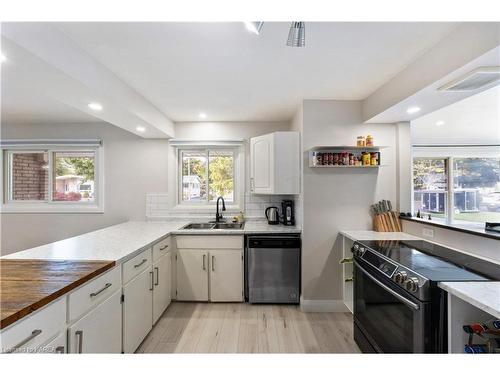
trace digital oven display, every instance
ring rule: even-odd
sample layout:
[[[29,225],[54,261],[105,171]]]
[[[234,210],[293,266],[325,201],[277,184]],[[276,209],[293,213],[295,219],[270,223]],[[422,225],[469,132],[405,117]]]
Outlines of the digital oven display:
[[[391,277],[392,275],[395,271],[397,267],[396,265],[383,259],[370,251],[367,251],[363,254],[362,258],[368,262],[368,263],[377,268],[382,272],[388,276]]]

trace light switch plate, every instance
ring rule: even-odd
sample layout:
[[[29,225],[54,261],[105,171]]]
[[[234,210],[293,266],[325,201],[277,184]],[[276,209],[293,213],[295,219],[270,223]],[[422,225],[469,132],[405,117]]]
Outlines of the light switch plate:
[[[434,237],[434,230],[429,228],[423,228],[422,232],[423,236],[429,237],[432,238]]]

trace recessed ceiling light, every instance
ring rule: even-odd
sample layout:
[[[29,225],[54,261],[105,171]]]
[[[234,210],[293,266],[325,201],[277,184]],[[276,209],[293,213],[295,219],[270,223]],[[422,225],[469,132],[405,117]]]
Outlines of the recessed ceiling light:
[[[2,53],[0,53],[0,62],[5,62],[7,60],[5,55]]]
[[[91,110],[97,111],[101,111],[103,108],[101,104],[97,103],[89,103],[88,106]]]
[[[136,131],[141,132],[141,133],[146,131],[146,128],[143,126],[137,126],[136,129]]]
[[[202,113],[204,112],[200,113],[199,114],[199,118],[204,119],[208,118],[207,117],[206,113]]]
[[[252,33],[259,35],[262,29],[264,22],[244,22],[246,29]]]
[[[422,109],[421,108],[416,106],[412,106],[407,109],[407,113],[409,114],[413,114],[418,112]]]
[[[445,124],[445,122],[441,120],[438,121],[434,124],[437,126],[441,126]]]

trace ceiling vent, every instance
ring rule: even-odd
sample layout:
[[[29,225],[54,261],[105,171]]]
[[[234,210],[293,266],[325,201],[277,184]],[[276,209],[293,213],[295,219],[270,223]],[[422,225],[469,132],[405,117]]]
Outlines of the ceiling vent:
[[[496,82],[500,82],[500,67],[480,67],[470,72],[463,76],[440,87],[437,91],[448,91],[455,92],[468,91],[472,91],[483,88]]]

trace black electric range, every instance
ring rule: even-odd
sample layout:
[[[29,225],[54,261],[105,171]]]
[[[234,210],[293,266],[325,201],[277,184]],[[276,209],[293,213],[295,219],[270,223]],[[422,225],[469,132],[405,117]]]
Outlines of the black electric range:
[[[362,351],[373,352],[406,353],[445,352],[447,347],[447,294],[436,285],[442,281],[477,281],[500,280],[500,265],[495,264],[445,247],[421,240],[397,240],[393,241],[357,241],[352,248],[354,263],[354,318],[355,338]]]

